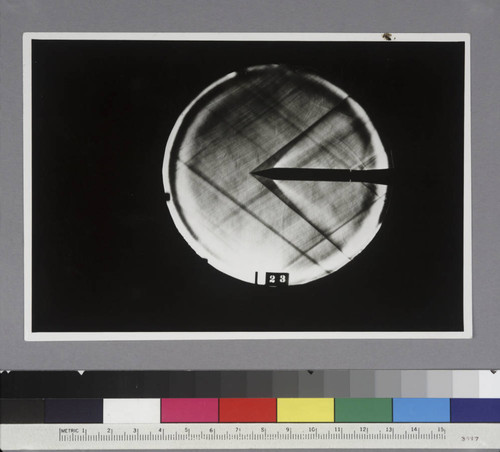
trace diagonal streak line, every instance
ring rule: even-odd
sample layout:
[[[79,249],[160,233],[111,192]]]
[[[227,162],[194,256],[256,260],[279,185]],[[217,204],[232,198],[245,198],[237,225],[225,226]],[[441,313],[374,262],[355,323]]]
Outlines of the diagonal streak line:
[[[351,131],[340,137],[333,137],[327,138],[327,144],[326,145],[316,140],[311,133],[318,126],[331,116],[330,115],[340,109],[349,100],[349,96],[344,98],[327,112],[303,130],[285,114],[273,104],[268,102],[268,100],[257,90],[246,88],[257,97],[261,98],[264,103],[293,128],[300,133],[289,142],[284,145],[269,158],[253,170],[256,171],[274,166],[281,158],[285,154],[292,148],[295,143],[299,142],[302,138],[306,136],[320,149],[329,153],[328,146],[333,143],[339,145],[346,150],[357,159],[363,168],[364,164],[357,153],[344,143],[344,139],[352,133]],[[282,109],[291,117],[295,115],[286,108],[286,105],[281,104]],[[360,182],[369,190],[375,194],[375,191],[364,181]],[[361,121],[363,125],[365,123]]]
[[[266,223],[258,216],[250,210],[243,204],[238,201],[216,185],[209,179],[205,175],[198,171],[194,168],[188,165],[183,162],[180,162],[184,165],[197,176],[202,179],[225,197],[251,216],[258,221],[265,227],[283,240],[294,249],[314,264],[316,265],[326,272],[326,270],[314,259],[281,234],[281,233],[271,226]]]
[[[374,199],[372,203],[368,206],[362,210],[359,211],[355,214],[346,220],[332,231],[329,235],[333,235],[340,230],[349,223],[362,214],[367,210],[372,208],[375,204],[384,198],[385,194],[381,195]],[[314,249],[318,244],[316,244],[311,247],[304,252],[308,253]],[[292,265],[297,259],[297,258],[289,264],[290,265]],[[329,271],[327,271],[327,273],[332,273]]]
[[[346,100],[346,98],[333,107],[327,112],[302,131],[293,121],[290,121],[287,117],[282,115],[280,110],[274,109],[277,114],[297,131],[299,131],[299,134],[285,144],[270,157],[255,169],[254,171],[258,171],[262,169],[267,169],[274,166],[292,147],[306,136],[311,139],[312,142],[327,152],[329,152],[323,146],[311,137],[310,132],[312,131],[327,119],[329,119],[331,114],[337,110]]]
[[[276,196],[292,210],[301,218],[320,234],[324,239],[330,243],[341,253],[349,260],[352,260],[348,256],[344,254],[340,246],[333,241],[327,234],[312,221],[282,192],[275,182],[271,180],[264,177],[260,177],[256,175],[257,180],[258,180],[270,191]]]
[[[314,127],[323,122],[324,118],[330,115],[345,104],[351,96],[346,96],[345,98],[341,99],[339,103],[335,105],[327,112],[315,122],[304,130],[289,118],[297,118],[292,111],[289,110],[285,104],[279,104],[280,108],[277,108],[276,104],[272,103],[258,90],[256,90],[251,87],[243,87],[246,89],[264,102],[264,104],[272,108],[278,116],[299,132],[299,137],[306,135],[310,140],[320,148],[328,151],[327,147],[316,140],[309,132],[314,131]],[[357,154],[349,147],[343,143],[342,138],[340,141],[335,139],[335,141],[348,151],[352,155],[363,165],[363,163]]]

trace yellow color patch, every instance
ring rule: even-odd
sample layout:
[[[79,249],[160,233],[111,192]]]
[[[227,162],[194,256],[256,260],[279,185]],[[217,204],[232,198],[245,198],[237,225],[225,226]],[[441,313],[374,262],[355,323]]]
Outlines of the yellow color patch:
[[[334,398],[277,398],[277,422],[334,422]]]

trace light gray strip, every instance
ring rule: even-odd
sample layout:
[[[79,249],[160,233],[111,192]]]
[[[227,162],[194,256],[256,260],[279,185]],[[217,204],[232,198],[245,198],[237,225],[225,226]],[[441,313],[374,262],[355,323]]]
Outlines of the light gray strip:
[[[375,371],[369,370],[350,370],[350,397],[356,398],[359,397],[373,397],[375,394]]]
[[[426,371],[422,370],[407,370],[401,372],[401,396],[410,398],[413,397],[418,398],[427,396],[427,375]]]
[[[432,370],[427,372],[427,397],[445,398],[449,398],[453,396],[453,378],[451,370]]]
[[[375,371],[375,397],[401,397],[401,371],[397,370],[383,370],[379,371]]]

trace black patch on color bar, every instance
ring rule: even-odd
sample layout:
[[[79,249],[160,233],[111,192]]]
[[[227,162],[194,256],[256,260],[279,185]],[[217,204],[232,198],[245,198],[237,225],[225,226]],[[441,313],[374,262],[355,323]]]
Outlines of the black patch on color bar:
[[[0,399],[0,424],[40,424],[44,423],[44,403],[42,399]]]

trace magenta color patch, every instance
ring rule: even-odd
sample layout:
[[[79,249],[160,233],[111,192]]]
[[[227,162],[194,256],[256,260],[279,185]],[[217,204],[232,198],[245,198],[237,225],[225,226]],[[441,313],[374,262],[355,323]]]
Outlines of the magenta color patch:
[[[218,422],[218,398],[174,398],[172,399],[161,399],[161,422],[165,423],[198,422]]]

